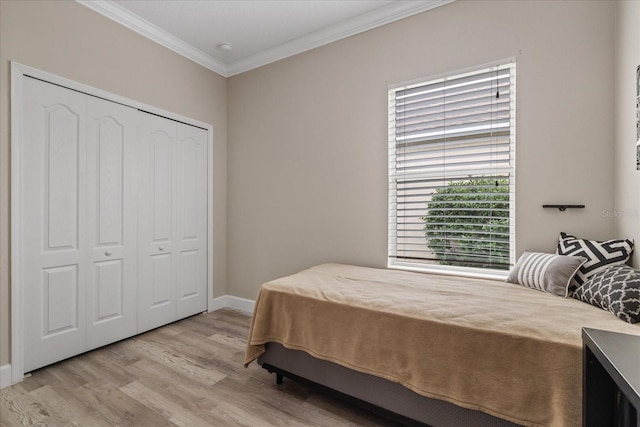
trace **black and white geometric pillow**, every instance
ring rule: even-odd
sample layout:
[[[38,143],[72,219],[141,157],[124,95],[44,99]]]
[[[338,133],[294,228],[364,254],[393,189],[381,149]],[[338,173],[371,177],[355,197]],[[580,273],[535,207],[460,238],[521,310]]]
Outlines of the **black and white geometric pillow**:
[[[574,277],[572,283],[572,287],[579,286],[586,282],[589,277],[612,266],[625,264],[633,251],[634,244],[632,239],[616,239],[604,241],[599,241],[580,239],[574,236],[561,232],[557,248],[557,255],[579,256],[588,259],[580,268]]]
[[[628,266],[613,266],[592,276],[589,280],[577,289],[574,294],[574,298],[609,311],[616,315],[619,318],[629,323],[640,323],[640,270],[636,270]]]

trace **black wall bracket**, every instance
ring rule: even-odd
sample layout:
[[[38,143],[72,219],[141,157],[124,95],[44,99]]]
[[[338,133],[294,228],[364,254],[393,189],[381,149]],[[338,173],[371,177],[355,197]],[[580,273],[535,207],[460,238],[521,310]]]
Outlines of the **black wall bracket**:
[[[556,208],[560,210],[558,211],[564,211],[568,208],[585,208],[585,204],[545,204],[544,203],[543,208]]]

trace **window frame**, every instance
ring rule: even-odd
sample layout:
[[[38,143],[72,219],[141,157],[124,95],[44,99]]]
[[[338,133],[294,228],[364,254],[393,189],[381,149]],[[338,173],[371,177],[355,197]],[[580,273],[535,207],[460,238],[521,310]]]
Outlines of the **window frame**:
[[[516,260],[516,238],[515,234],[516,193],[515,189],[516,177],[516,126],[517,114],[516,107],[517,91],[516,70],[517,66],[515,58],[511,57],[497,61],[404,82],[388,85],[388,195],[387,199],[388,213],[388,220],[387,267],[393,269],[435,273],[449,275],[495,279],[505,279]],[[396,258],[397,237],[394,233],[397,228],[397,212],[395,188],[393,188],[398,175],[395,169],[397,141],[395,137],[395,105],[396,93],[404,89],[432,84],[440,80],[450,80],[469,74],[480,73],[506,66],[510,68],[510,84],[513,89],[510,101],[509,136],[510,155],[509,192],[509,269],[504,270],[492,268],[468,267],[438,264],[436,260],[432,263],[411,262]]]

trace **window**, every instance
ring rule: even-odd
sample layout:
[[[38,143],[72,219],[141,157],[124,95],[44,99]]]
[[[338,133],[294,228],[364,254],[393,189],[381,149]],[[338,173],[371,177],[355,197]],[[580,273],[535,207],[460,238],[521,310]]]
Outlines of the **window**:
[[[390,87],[389,95],[389,267],[430,268],[489,274],[509,269],[514,262],[515,206],[515,63],[510,62],[413,84]]]

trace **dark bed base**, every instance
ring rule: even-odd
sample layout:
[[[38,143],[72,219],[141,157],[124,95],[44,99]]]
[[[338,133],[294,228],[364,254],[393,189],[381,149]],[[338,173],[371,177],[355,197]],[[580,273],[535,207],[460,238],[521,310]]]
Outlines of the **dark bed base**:
[[[385,417],[409,426],[426,425],[436,427],[462,427],[466,426],[483,427],[517,427],[518,425],[482,412],[460,407],[454,404],[420,395],[401,385],[385,379],[355,371],[334,363],[315,358],[304,352],[287,349],[278,343],[267,343],[265,353],[258,358],[258,363],[269,372],[276,374],[276,382],[281,383],[283,377],[312,384],[333,395]]]
[[[417,427],[431,427],[425,424],[401,415],[389,411],[365,401],[337,391],[333,389],[273,366],[263,362],[262,367],[270,373],[276,373],[276,384],[281,385],[285,377],[300,383],[307,385],[317,391],[368,411],[390,420],[406,426]]]

